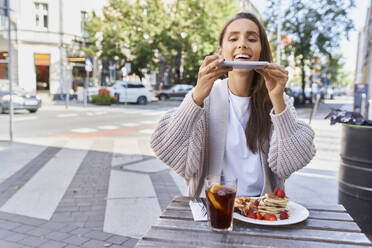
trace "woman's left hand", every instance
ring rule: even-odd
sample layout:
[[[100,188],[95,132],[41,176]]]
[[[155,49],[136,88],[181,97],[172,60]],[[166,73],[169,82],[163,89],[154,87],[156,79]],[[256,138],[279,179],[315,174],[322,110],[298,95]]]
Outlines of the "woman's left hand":
[[[288,80],[288,71],[282,66],[270,63],[263,69],[256,69],[256,71],[264,77],[267,90],[270,98],[273,104],[275,113],[278,114],[285,109],[285,104],[283,96],[284,91],[286,84]]]

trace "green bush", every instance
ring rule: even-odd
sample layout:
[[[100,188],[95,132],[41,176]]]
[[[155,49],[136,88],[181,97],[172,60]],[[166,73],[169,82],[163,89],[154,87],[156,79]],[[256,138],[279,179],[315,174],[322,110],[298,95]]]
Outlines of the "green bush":
[[[114,103],[114,98],[109,95],[105,94],[100,94],[96,95],[93,95],[92,98],[92,102],[96,104],[103,105],[112,105],[110,104]]]

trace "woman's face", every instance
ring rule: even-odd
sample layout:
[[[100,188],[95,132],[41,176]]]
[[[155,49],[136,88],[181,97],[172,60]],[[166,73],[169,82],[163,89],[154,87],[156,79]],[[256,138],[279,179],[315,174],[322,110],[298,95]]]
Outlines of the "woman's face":
[[[226,30],[223,38],[222,47],[219,47],[219,53],[225,60],[234,61],[258,61],[260,57],[261,49],[261,43],[259,33],[259,29],[257,25],[252,21],[248,19],[238,19],[229,24]],[[237,70],[234,69],[234,72],[247,72],[247,69],[243,69]]]

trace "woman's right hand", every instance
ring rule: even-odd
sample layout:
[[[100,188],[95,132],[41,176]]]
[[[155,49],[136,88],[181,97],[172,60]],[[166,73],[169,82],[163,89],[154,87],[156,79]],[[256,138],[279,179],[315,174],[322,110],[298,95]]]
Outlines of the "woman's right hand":
[[[210,93],[214,83],[219,77],[233,69],[230,67],[221,67],[221,65],[225,60],[220,56],[215,55],[211,55],[206,57],[203,62],[199,70],[197,83],[193,92],[192,96],[194,101],[197,105],[202,106],[204,100]]]

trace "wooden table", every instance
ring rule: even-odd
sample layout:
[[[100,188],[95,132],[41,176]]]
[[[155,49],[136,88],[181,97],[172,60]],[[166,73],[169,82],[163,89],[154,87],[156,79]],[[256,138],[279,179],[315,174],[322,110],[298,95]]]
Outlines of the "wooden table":
[[[173,248],[206,247],[211,248],[228,247],[319,247],[372,247],[371,243],[346,211],[342,205],[329,205],[301,204],[309,210],[310,214],[309,218],[305,221],[300,223],[286,226],[263,226],[246,223],[238,220],[234,220],[234,227],[232,232],[226,233],[213,232],[208,229],[207,222],[194,222],[192,216],[188,203],[191,198],[186,197],[176,196],[172,201],[157,221],[137,244],[137,248],[152,248],[156,247]]]

